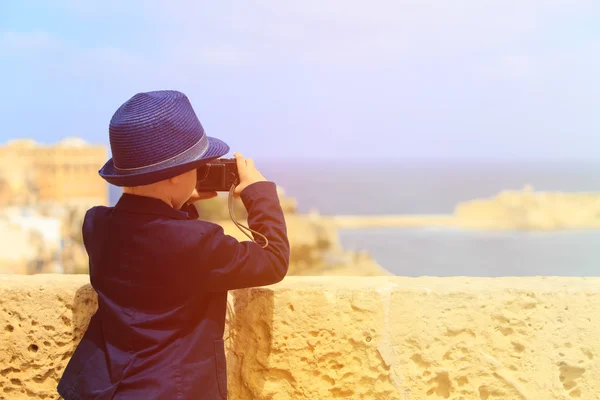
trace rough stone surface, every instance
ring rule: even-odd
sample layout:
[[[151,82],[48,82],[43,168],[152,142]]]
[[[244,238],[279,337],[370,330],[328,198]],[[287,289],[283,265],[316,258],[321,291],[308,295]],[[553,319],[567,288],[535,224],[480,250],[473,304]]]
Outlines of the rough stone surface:
[[[241,378],[231,382],[231,389],[242,398],[273,399],[326,398],[377,399],[543,399],[600,398],[600,340],[597,333],[600,328],[600,279],[525,278],[521,279],[422,278],[345,278],[290,278],[275,287],[251,290],[237,295],[234,327],[241,332],[232,338]]]
[[[82,275],[32,275],[28,276],[10,275],[0,275],[0,344],[0,399],[57,399],[56,385],[68,361],[87,326],[90,318],[97,306],[96,295],[89,285],[89,277]]]
[[[383,400],[444,399],[509,400],[600,399],[600,278],[498,278],[288,277],[279,285],[232,292],[233,311],[227,336],[230,399],[379,399]],[[94,293],[87,284],[87,276],[11,276],[0,277],[2,345],[1,353],[0,398],[13,399],[57,398],[54,392],[57,379],[96,306]]]

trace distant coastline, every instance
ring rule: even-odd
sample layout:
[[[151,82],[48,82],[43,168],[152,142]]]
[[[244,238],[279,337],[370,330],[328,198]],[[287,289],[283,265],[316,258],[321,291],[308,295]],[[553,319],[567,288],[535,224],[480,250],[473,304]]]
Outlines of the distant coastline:
[[[489,220],[465,221],[454,215],[389,215],[383,216],[373,215],[342,215],[338,216],[323,216],[322,218],[329,221],[338,229],[360,229],[383,228],[450,228],[493,231],[493,230],[512,231],[549,231],[572,230],[600,230],[600,221],[592,221],[588,223],[555,225],[548,227],[544,224],[536,226],[531,224],[525,227],[505,221]]]
[[[506,190],[488,198],[479,198],[457,203],[452,213],[438,214],[366,214],[355,215],[351,214],[321,215],[317,210],[303,214],[307,216],[314,215],[323,220],[327,220],[338,229],[389,228],[433,227],[485,230],[548,231],[576,229],[600,229],[600,192],[582,192],[536,191],[530,185],[526,185],[522,190]],[[111,188],[111,205],[117,201],[121,193],[120,188]]]
[[[385,228],[386,227],[400,227],[404,228],[411,227],[458,227],[460,224],[456,217],[452,215],[339,215],[337,216],[323,216],[322,218],[330,220],[336,228],[341,229]]]
[[[531,186],[527,186],[520,191],[504,191],[493,197],[468,201],[457,205],[453,214],[441,215],[391,215],[357,216],[344,215],[328,217],[338,229],[378,228],[387,227],[444,227],[491,230],[545,231],[593,229],[600,229],[600,193],[535,192]]]

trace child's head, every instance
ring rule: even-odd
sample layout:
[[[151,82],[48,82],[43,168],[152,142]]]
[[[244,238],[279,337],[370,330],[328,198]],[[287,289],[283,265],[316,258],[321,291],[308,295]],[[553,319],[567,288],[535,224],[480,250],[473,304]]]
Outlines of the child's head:
[[[138,93],[118,108],[110,121],[109,134],[112,157],[98,173],[109,183],[126,188],[125,192],[165,199],[169,198],[173,207],[179,208],[195,193],[196,169],[203,164],[212,159],[218,158],[228,153],[229,149],[228,145],[218,139],[207,136],[187,97],[181,92],[167,90],[142,93]]]

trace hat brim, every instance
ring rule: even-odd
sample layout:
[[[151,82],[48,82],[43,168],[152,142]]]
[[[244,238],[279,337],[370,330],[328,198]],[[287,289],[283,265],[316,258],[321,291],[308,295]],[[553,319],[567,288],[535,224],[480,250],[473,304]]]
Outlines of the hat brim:
[[[109,183],[116,186],[122,187],[126,187],[147,185],[179,175],[199,167],[209,161],[220,157],[228,153],[230,149],[228,145],[219,139],[207,136],[209,144],[206,153],[202,154],[203,155],[191,153],[175,159],[166,165],[161,165],[154,170],[139,172],[132,172],[124,173],[117,170],[111,157],[99,171],[99,175]]]

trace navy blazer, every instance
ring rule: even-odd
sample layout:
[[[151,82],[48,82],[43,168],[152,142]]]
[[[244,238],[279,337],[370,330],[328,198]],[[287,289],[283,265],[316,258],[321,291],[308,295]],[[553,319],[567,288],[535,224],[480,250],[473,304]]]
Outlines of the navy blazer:
[[[89,258],[90,281],[98,296],[98,308],[65,370],[57,387],[58,393],[66,400],[93,399],[164,400],[185,399],[227,399],[226,365],[223,339],[228,290],[273,284],[282,280],[288,271],[290,249],[285,221],[274,182],[256,182],[243,190],[241,198],[248,211],[248,226],[268,237],[269,245],[263,250],[261,236],[255,238],[259,244],[248,241],[241,242],[225,234],[219,225],[199,220],[194,206],[177,210],[157,199],[124,193],[115,207],[98,206],[87,211],[83,224],[83,239]]]

